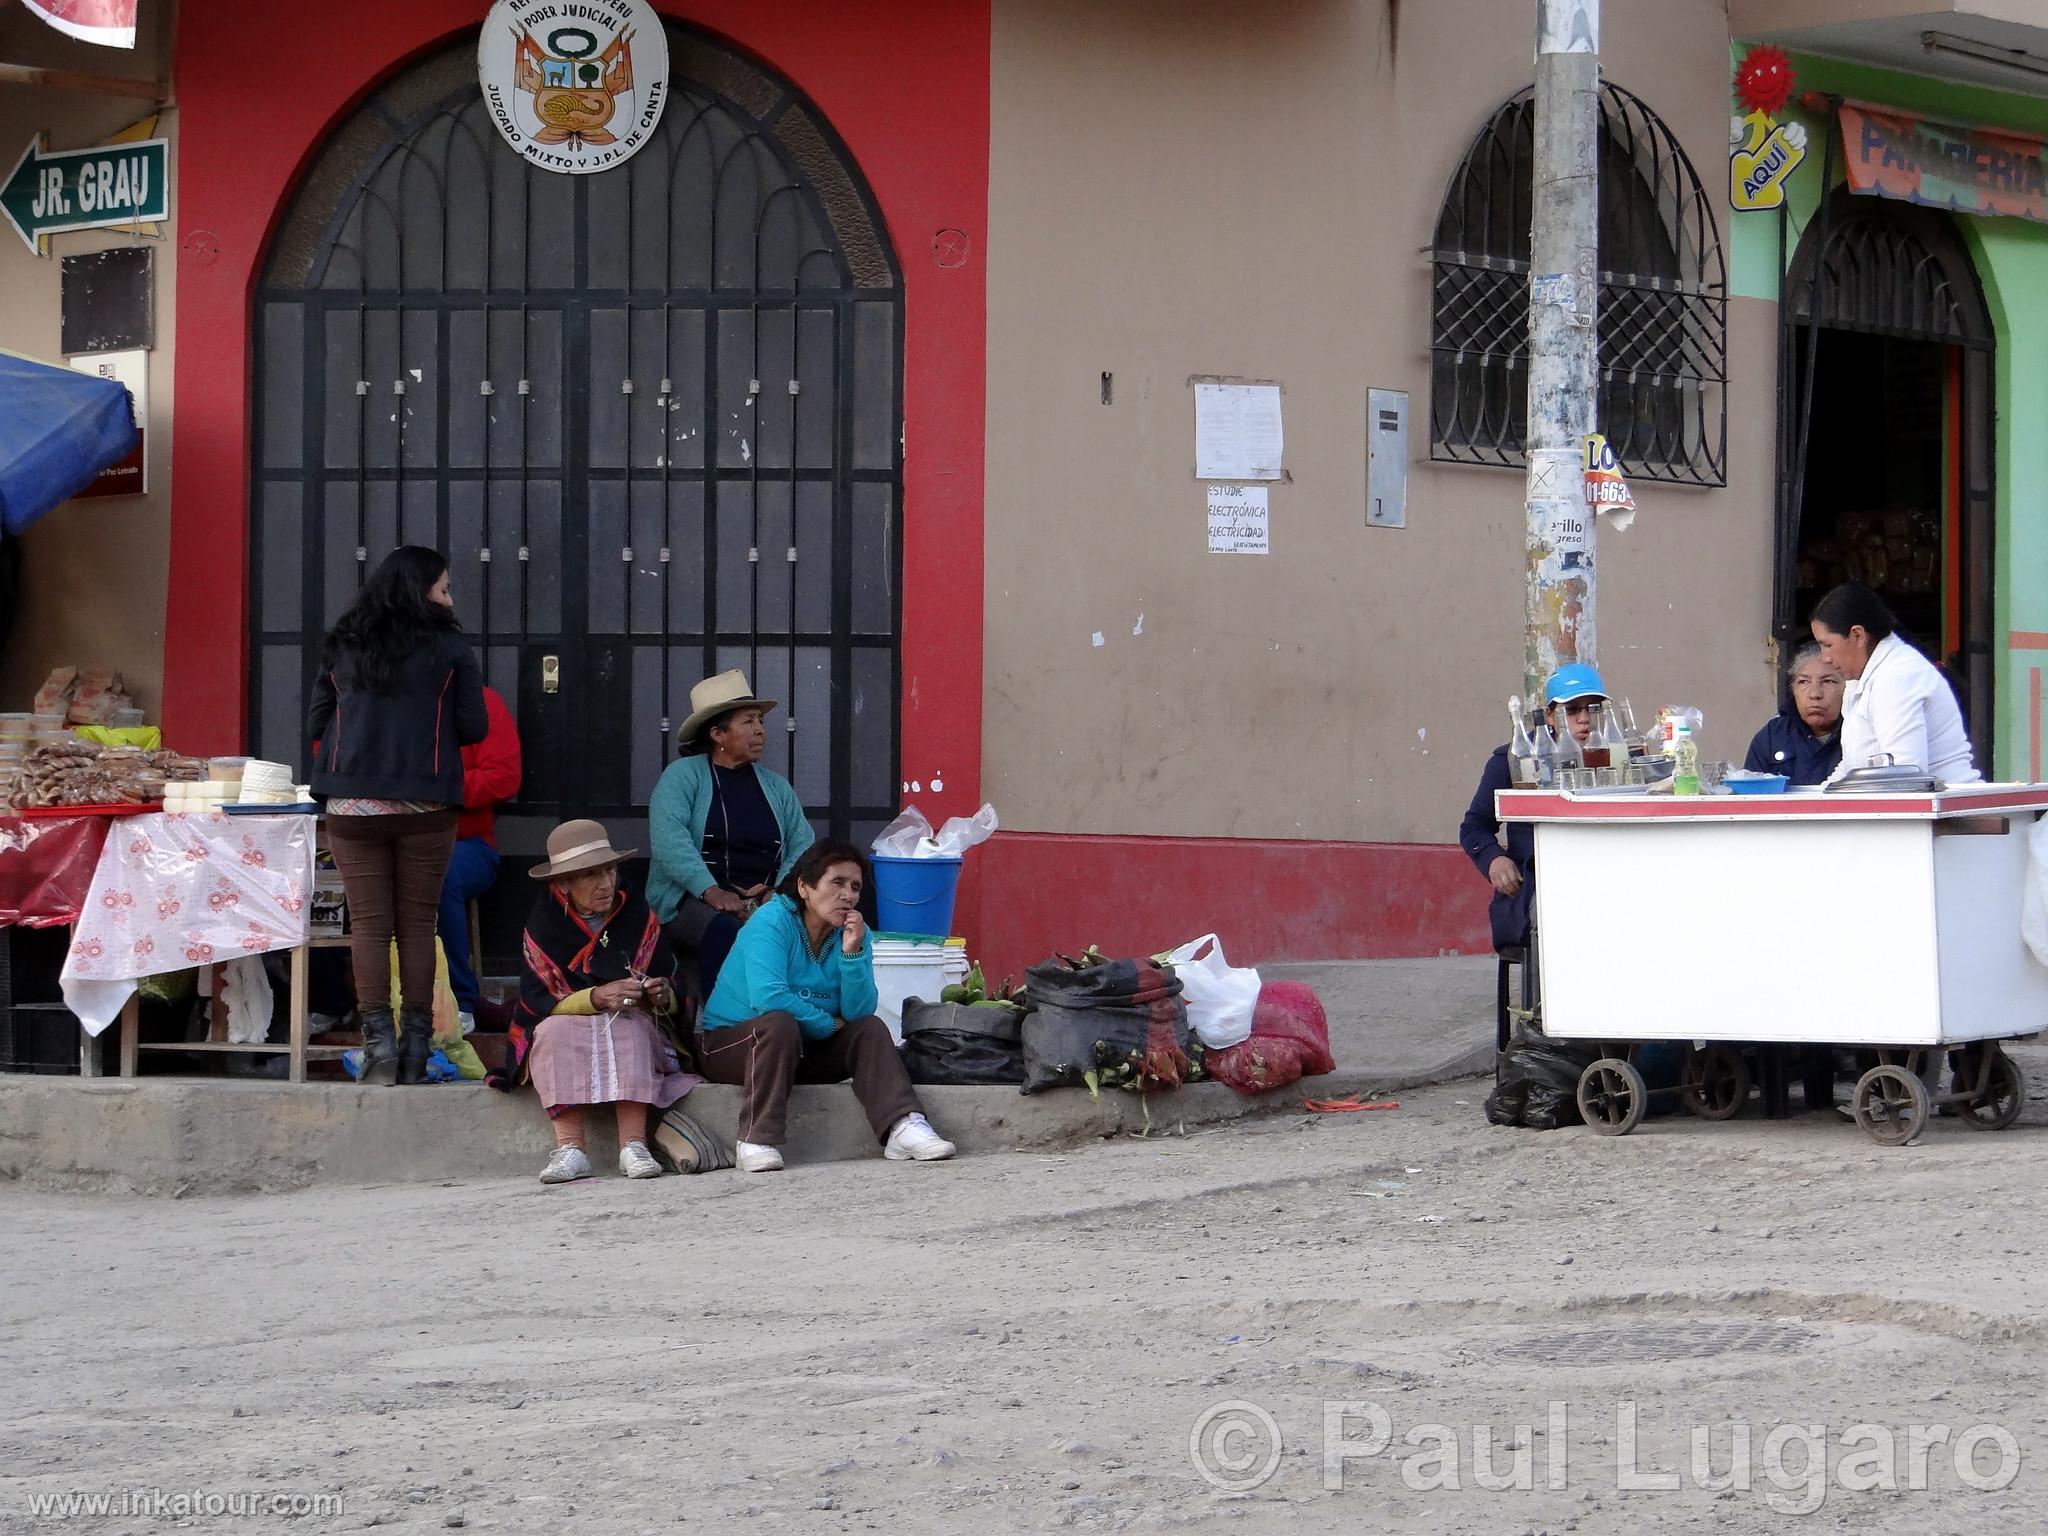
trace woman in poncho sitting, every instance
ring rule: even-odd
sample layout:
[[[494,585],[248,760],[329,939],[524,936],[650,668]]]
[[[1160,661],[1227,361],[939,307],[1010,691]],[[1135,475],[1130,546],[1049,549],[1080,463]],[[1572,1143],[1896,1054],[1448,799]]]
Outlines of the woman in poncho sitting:
[[[559,826],[548,838],[548,860],[531,873],[545,882],[523,934],[523,983],[512,1033],[509,1071],[491,1076],[493,1085],[510,1091],[528,1072],[555,1131],[556,1148],[539,1178],[550,1185],[592,1176],[583,1141],[586,1106],[611,1104],[617,1119],[620,1173],[631,1179],[657,1177],[663,1169],[647,1147],[648,1115],[676,1103],[701,1080],[686,1071],[687,1057],[674,1030],[676,961],[646,901],[621,886],[618,867],[633,851],[615,851],[599,822],[579,819]]]

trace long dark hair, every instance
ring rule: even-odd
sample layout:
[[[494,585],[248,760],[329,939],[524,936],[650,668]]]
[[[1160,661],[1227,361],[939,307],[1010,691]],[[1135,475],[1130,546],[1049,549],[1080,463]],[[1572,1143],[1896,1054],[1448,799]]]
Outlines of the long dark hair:
[[[826,839],[813,844],[800,858],[788,877],[779,888],[779,892],[801,903],[799,884],[817,885],[831,868],[842,863],[855,865],[861,876],[864,896],[873,883],[867,858],[852,844],[841,841]]]
[[[1849,582],[1838,586],[1824,596],[1813,610],[1812,620],[1836,634],[1845,636],[1856,626],[1863,627],[1873,646],[1891,636],[1897,628],[1897,621],[1881,597],[1869,587],[1857,582]]]
[[[358,593],[356,599],[323,639],[322,665],[333,669],[345,654],[352,666],[353,679],[371,692],[386,692],[399,665],[433,633],[460,628],[452,611],[429,599],[428,593],[448,569],[447,559],[435,549],[403,545],[384,559]]]

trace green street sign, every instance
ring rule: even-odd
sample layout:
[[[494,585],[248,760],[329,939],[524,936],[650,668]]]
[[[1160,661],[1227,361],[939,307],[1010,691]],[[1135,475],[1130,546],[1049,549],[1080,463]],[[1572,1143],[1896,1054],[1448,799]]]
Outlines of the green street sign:
[[[156,139],[47,154],[40,136],[27,147],[0,188],[0,209],[33,253],[40,254],[39,237],[53,233],[164,220],[168,213],[168,141]]]

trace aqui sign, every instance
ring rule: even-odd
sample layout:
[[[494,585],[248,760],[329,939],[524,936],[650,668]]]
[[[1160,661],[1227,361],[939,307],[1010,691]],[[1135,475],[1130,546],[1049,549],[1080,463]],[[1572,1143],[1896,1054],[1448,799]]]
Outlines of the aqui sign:
[[[24,151],[0,188],[0,209],[31,250],[40,254],[39,237],[55,233],[163,220],[168,215],[168,141],[162,138],[49,153],[40,135]]]
[[[496,0],[484,22],[478,48],[479,81],[493,123],[512,148],[537,167],[572,174],[596,173],[623,163],[653,137],[668,96],[668,51],[661,19],[646,0]]]

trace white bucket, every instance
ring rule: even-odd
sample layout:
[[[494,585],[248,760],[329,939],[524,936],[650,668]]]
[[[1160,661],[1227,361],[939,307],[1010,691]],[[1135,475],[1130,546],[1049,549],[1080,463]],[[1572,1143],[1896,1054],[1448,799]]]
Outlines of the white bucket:
[[[936,1003],[944,987],[964,981],[970,968],[963,945],[956,944],[920,943],[907,940],[878,938],[874,942],[874,971],[879,1000],[877,1011],[899,1045],[902,1038],[902,1005],[911,997]]]

